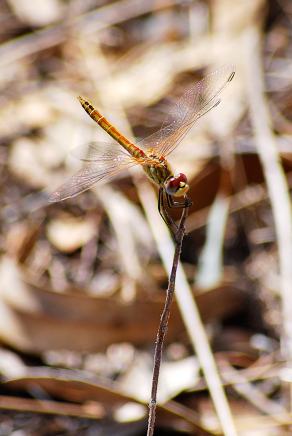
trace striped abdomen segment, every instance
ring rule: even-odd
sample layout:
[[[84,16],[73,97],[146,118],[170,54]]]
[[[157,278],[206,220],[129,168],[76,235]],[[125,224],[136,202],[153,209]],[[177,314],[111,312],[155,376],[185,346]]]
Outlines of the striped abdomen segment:
[[[131,142],[114,127],[100,112],[93,107],[91,103],[81,97],[78,98],[81,104],[84,109],[93,120],[99,125],[115,140],[133,156],[137,158],[140,158],[145,156],[144,152],[136,146]]]

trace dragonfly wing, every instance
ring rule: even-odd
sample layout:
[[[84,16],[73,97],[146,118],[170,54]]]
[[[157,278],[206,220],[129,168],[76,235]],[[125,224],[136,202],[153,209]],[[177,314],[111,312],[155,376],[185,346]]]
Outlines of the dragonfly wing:
[[[49,196],[49,202],[58,202],[75,196],[83,192],[88,189],[97,182],[105,182],[113,178],[123,170],[127,169],[139,163],[137,160],[122,150],[118,149],[112,149],[112,146],[117,148],[117,145],[107,144],[108,150],[104,150],[104,145],[103,147],[99,144],[92,143],[88,147],[82,159],[86,162],[85,166],[82,168]],[[103,150],[103,154],[101,154],[101,150]]]
[[[189,87],[179,100],[170,108],[170,116],[159,131],[155,133],[138,143],[141,148],[146,149],[152,148],[159,155],[166,156],[174,150],[196,121],[205,114],[220,103],[219,96],[227,84],[233,79],[235,72],[234,66],[230,65],[221,68],[208,75],[194,86]]]
[[[75,157],[84,162],[102,162],[102,164],[106,161],[117,161],[126,159],[130,155],[123,149],[118,147],[116,142],[100,142],[91,142],[84,147],[84,145],[75,148],[71,151],[71,155]]]

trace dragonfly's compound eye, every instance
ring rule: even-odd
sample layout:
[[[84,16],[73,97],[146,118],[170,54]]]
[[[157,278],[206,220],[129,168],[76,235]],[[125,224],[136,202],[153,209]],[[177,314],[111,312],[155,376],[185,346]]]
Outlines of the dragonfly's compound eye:
[[[187,178],[183,173],[179,173],[167,180],[165,184],[165,189],[168,194],[173,196],[177,196],[177,197],[185,195],[189,188],[189,186],[187,182]]]

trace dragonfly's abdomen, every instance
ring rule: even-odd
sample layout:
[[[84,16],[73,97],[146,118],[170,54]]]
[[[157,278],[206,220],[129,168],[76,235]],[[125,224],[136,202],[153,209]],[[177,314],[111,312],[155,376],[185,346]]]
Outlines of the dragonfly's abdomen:
[[[152,182],[160,186],[164,186],[165,182],[170,178],[173,177],[173,173],[168,163],[164,157],[156,155],[154,149],[148,149],[146,153],[140,148],[136,146],[131,142],[114,127],[97,109],[95,109],[91,103],[79,96],[79,101],[84,109],[93,120],[99,125],[114,139],[135,158],[142,165],[145,172]]]
[[[136,158],[141,158],[145,157],[145,153],[141,149],[137,147],[116,129],[98,110],[93,107],[93,105],[86,100],[79,96],[78,98],[81,104],[84,109],[93,120],[99,125],[114,139],[125,149],[133,156]]]

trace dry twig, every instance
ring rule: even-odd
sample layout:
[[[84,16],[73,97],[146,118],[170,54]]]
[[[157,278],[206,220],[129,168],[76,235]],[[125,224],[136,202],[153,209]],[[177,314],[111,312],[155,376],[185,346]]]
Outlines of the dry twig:
[[[191,342],[198,357],[203,372],[222,428],[222,432],[227,436],[232,436],[237,435],[237,433],[233,419],[217,368],[199,312],[195,301],[183,270],[180,264],[177,272],[176,299]],[[164,224],[161,220],[156,209],[157,202],[154,193],[149,184],[142,181],[139,185],[139,195],[154,236],[163,263],[167,271],[171,270],[171,260],[173,257],[173,247]]]
[[[176,275],[181,251],[183,238],[185,234],[185,222],[188,211],[188,207],[184,207],[179,227],[176,236],[176,246],[174,254],[172,268],[169,281],[164,308],[161,317],[157,335],[154,357],[154,365],[151,394],[151,399],[149,405],[149,415],[147,435],[152,436],[154,432],[157,400],[157,393],[159,376],[164,340],[167,330],[170,314],[170,310],[174,295]]]

